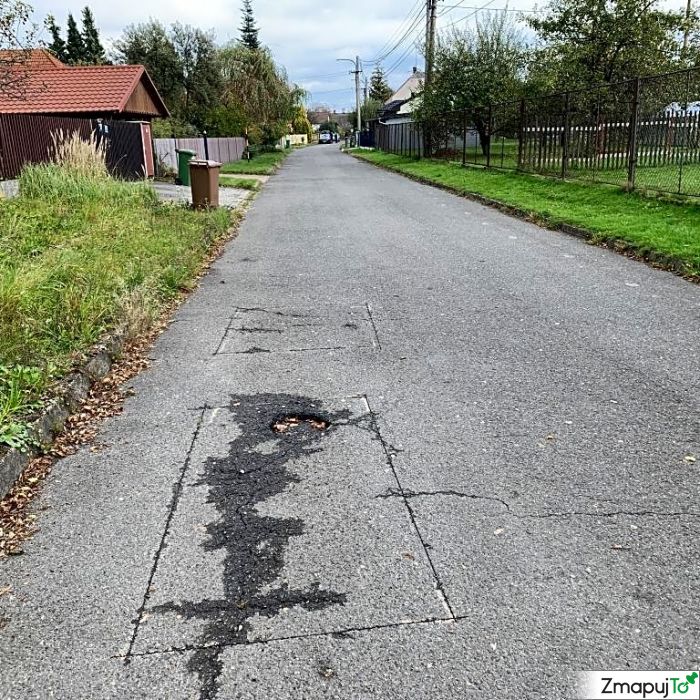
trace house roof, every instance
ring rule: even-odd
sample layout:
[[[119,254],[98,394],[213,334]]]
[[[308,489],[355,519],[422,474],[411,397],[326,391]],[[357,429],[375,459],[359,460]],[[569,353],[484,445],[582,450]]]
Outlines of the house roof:
[[[379,113],[380,118],[388,118],[409,115],[413,112],[413,100],[423,90],[424,73],[415,70],[412,74],[394,93],[384,104]]]
[[[384,105],[388,105],[393,102],[398,101],[404,102],[409,100],[417,94],[422,92],[422,88],[425,77],[424,73],[415,70],[409,77],[396,91],[387,101]]]
[[[66,66],[48,50],[44,49],[18,50],[10,50],[0,50],[0,61],[20,64],[27,69],[36,70],[58,68],[66,68]]]
[[[34,113],[38,114],[61,113],[119,113],[123,112],[148,114],[154,116],[168,116],[168,110],[144,67],[139,65],[67,66],[45,50],[33,50],[25,61],[17,65],[16,69],[24,71],[21,96],[0,93],[0,113]],[[129,101],[140,83],[151,98],[156,111],[130,107],[126,109]]]

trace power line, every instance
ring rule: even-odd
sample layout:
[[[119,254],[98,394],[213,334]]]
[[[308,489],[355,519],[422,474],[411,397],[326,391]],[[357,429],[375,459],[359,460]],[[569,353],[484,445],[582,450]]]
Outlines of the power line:
[[[423,21],[423,4],[418,9],[412,22],[398,41],[388,50],[382,55],[372,61],[368,61],[368,63],[380,63],[386,59],[403,45],[407,38],[411,37],[415,31],[417,26]]]
[[[500,8],[486,8],[486,11],[495,12],[506,12],[522,14],[535,14],[548,12],[548,9],[535,9],[535,8],[524,10],[506,7]],[[465,6],[460,3],[457,5],[447,6],[450,10],[460,8],[460,9],[479,10],[480,8],[476,6]],[[444,11],[437,16],[441,16],[448,13]]]
[[[486,9],[497,0],[490,0],[485,4],[477,8],[472,12],[465,16],[441,28],[442,29],[446,29],[467,20],[476,15],[481,11]]]
[[[319,95],[336,93],[345,92],[349,92],[355,89],[351,87],[347,88],[338,89],[323,91],[308,91],[313,95]]]
[[[381,56],[383,52],[388,50],[396,36],[397,36],[403,31],[404,25],[412,20],[417,9],[421,6],[421,13],[422,11],[422,5],[424,4],[424,0],[417,0],[396,29],[392,33],[389,38],[377,52],[377,57]],[[373,59],[366,62],[370,63],[376,63],[380,61],[376,58]]]

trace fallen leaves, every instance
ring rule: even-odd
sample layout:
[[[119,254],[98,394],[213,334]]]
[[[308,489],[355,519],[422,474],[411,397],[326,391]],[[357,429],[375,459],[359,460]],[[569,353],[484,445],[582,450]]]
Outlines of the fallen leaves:
[[[312,416],[286,416],[273,422],[272,429],[274,433],[283,434],[303,424],[309,425],[313,428],[320,431],[324,431],[330,426],[329,422],[321,418]]]
[[[50,472],[57,459],[74,454],[83,446],[93,441],[103,420],[121,413],[127,393],[122,388],[123,384],[147,367],[149,363],[145,353],[156,337],[167,324],[162,319],[147,333],[127,343],[120,358],[114,363],[109,374],[93,386],[77,412],[67,419],[63,432],[56,439],[47,453],[32,460],[12,489],[0,503],[0,557],[23,554],[20,544],[36,531],[36,514],[32,513],[29,506],[41,489],[44,479]],[[95,444],[91,448],[92,453],[99,450],[104,446]]]

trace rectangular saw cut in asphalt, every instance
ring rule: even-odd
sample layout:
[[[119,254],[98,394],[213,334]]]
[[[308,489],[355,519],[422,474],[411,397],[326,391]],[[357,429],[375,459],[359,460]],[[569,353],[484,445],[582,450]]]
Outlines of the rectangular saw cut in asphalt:
[[[251,308],[238,308],[230,322],[215,354],[248,354],[377,348],[376,334],[367,305],[357,305],[341,311],[322,311],[318,309],[290,310]]]
[[[511,667],[530,665],[543,671],[543,677],[559,668],[624,668],[631,657],[639,668],[697,667],[698,633],[694,617],[700,593],[700,516],[692,513],[628,511],[611,503],[589,504],[587,508],[540,511],[470,494],[415,493],[408,499],[457,618],[469,627],[473,637],[488,640],[497,649],[511,649]],[[531,654],[536,648],[539,659]]]
[[[429,562],[404,503],[398,499],[376,499],[375,495],[397,485],[364,397],[323,401],[284,394],[233,395],[229,406],[206,410],[183,482],[182,493],[173,516],[138,625],[133,654],[173,649],[225,647],[258,641],[340,631],[350,628],[449,618]]]

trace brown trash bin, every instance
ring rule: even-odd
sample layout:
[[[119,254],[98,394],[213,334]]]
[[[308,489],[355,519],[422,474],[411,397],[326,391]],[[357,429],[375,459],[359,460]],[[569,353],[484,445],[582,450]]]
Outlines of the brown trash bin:
[[[219,177],[220,169],[222,164],[211,160],[193,159],[189,161],[189,167],[191,183],[192,201],[194,208],[215,208],[219,206]]]

